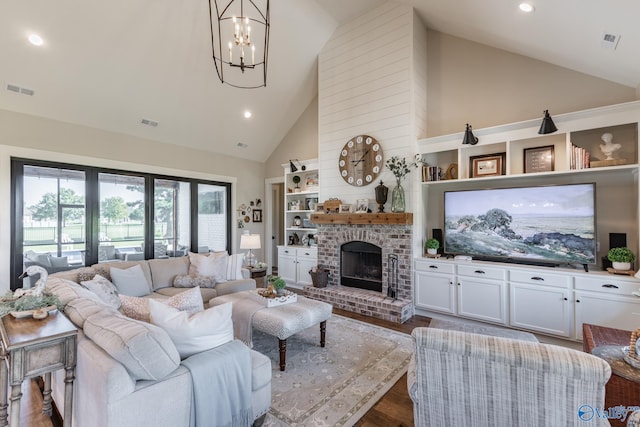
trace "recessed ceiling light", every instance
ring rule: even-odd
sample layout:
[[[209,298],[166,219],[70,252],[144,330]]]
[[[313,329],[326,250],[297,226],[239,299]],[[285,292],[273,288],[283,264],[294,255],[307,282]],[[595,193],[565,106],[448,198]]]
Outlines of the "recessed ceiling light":
[[[251,111],[247,110],[244,113],[244,117],[247,119],[252,117],[252,115]]]
[[[37,46],[42,46],[44,42],[42,38],[39,35],[35,34],[30,34],[28,37],[29,42],[34,45]]]
[[[524,12],[529,13],[533,12],[535,9],[533,5],[529,3],[524,2],[519,4],[519,9]]]

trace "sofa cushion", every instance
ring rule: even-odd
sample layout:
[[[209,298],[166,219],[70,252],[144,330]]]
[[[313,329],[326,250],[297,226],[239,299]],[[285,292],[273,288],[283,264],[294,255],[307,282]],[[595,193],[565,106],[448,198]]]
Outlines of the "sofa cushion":
[[[157,300],[166,305],[191,314],[204,310],[203,301],[199,288],[194,288],[187,290],[181,289],[181,292],[172,296],[173,297]],[[132,297],[125,295],[120,295],[119,297],[122,304],[122,313],[126,316],[138,320],[149,322],[150,320],[149,303],[148,305],[149,298]]]
[[[149,268],[151,273],[153,290],[157,290],[159,289],[173,286],[173,282],[176,275],[184,275],[189,273],[189,257],[178,257],[176,258],[162,259],[153,259],[148,261]]]
[[[102,304],[102,302],[97,295],[74,282],[69,280],[57,277],[49,277],[46,283],[46,289],[57,296],[63,305],[67,305],[71,301],[77,298],[86,298]]]
[[[64,308],[64,312],[71,322],[79,328],[84,328],[84,324],[87,318],[92,315],[102,311],[106,311],[114,313],[118,312],[111,307],[105,305],[105,304],[85,298],[75,298],[68,303]]]
[[[171,287],[169,288],[158,289],[155,293],[164,296],[170,297],[185,291],[184,290],[186,289],[182,288]],[[209,301],[209,300],[219,295],[216,288],[210,289],[212,288],[200,288],[200,292],[202,296],[202,298],[205,303]]]
[[[152,323],[159,326],[166,331],[173,341],[182,359],[192,355],[224,344],[233,340],[233,326],[231,318],[232,304],[227,303],[216,306],[190,316],[186,313],[165,305],[155,300],[149,299],[149,306]]]
[[[181,274],[174,277],[173,283],[173,287],[182,288],[192,288],[198,286],[202,288],[213,288],[215,285],[215,279],[211,276],[207,276],[196,274]]]
[[[86,288],[98,296],[102,302],[116,310],[120,308],[121,304],[117,289],[114,284],[99,274],[96,274],[92,280],[82,281],[81,284]]]
[[[91,280],[98,274],[110,281],[111,281],[111,277],[109,273],[109,269],[99,265],[96,265],[92,267],[84,267],[77,270],[77,276],[75,281],[79,282]]]
[[[180,355],[168,334],[160,328],[151,324],[130,319],[118,313],[99,312],[88,317],[84,325],[84,332],[92,341],[124,366],[135,380],[159,380],[166,376],[177,368],[180,363]]]
[[[130,267],[123,269],[111,267],[110,272],[113,281],[119,293],[130,296],[144,296],[150,294],[152,291],[151,286],[146,277],[140,265],[134,265]]]

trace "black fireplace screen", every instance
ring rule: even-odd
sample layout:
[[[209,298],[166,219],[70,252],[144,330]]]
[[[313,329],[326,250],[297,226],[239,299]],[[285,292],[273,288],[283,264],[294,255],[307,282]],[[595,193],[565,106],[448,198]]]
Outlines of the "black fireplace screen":
[[[382,251],[380,247],[366,242],[358,241],[354,241],[343,244],[341,248],[341,285],[382,292]]]

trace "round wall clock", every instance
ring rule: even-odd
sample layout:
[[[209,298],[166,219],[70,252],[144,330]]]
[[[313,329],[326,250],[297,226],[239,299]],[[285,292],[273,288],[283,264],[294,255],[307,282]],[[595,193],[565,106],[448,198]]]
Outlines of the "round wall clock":
[[[339,155],[338,164],[341,176],[349,184],[355,186],[365,186],[373,182],[382,170],[383,164],[383,152],[380,143],[373,137],[366,135],[359,135],[350,139],[341,150]]]

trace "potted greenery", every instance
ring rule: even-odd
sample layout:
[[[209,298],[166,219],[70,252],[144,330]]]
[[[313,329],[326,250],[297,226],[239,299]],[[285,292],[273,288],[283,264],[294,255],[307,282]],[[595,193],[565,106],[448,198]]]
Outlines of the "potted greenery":
[[[440,244],[438,240],[434,238],[429,238],[425,243],[425,247],[427,254],[433,255],[437,254],[437,253],[438,248],[439,250]]]
[[[301,180],[300,176],[296,175],[295,174],[292,178],[292,180],[295,185],[294,192],[300,192],[300,189],[299,184]]]
[[[614,269],[619,270],[631,270],[631,263],[635,261],[636,256],[629,248],[623,247],[618,247],[616,248],[611,248],[608,253],[608,258],[612,263]]]
[[[271,284],[275,290],[278,296],[283,295],[285,287],[286,287],[286,281],[279,276],[277,276],[271,275],[273,276],[269,276],[268,280],[269,284]]]

